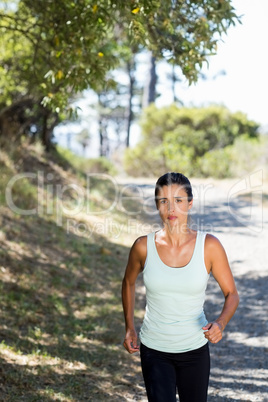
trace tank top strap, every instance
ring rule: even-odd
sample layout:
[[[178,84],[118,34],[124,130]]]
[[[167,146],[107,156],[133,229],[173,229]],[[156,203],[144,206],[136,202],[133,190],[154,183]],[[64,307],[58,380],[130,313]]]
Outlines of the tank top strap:
[[[147,235],[147,254],[144,267],[145,268],[148,263],[149,259],[151,259],[153,257],[154,253],[154,246],[155,232],[152,232]]]
[[[148,234],[147,237],[147,244],[149,247],[153,247],[152,246],[155,236],[155,232],[152,232]]]
[[[197,234],[195,249],[194,254],[195,258],[199,261],[205,262],[204,261],[204,247],[206,235],[207,234],[206,232],[198,231]]]

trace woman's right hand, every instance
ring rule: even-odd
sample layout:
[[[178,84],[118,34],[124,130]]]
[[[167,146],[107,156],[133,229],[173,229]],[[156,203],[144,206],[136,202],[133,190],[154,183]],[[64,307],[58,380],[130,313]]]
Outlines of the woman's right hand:
[[[139,351],[139,347],[137,344],[137,334],[135,330],[133,329],[131,330],[127,330],[123,345],[124,345],[125,349],[131,354],[132,354]]]

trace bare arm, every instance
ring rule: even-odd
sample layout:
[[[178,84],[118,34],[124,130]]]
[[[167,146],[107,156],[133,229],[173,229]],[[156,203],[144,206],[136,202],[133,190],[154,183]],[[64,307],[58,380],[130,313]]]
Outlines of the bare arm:
[[[225,251],[219,240],[215,237],[211,235],[207,235],[205,246],[205,253],[206,265],[209,265],[212,273],[219,285],[225,298],[224,306],[219,317],[213,322],[208,323],[203,329],[206,331],[205,336],[210,342],[215,343],[219,342],[222,338],[222,333],[228,323],[234,314],[239,304],[239,297],[231,270],[228,261]]]
[[[138,352],[139,348],[137,344],[137,334],[135,330],[134,318],[135,298],[135,288],[136,280],[140,272],[142,271],[146,256],[147,248],[146,244],[147,242],[147,238],[145,235],[144,237],[138,238],[133,245],[130,251],[129,257],[122,284],[122,301],[125,319],[126,333],[124,342],[124,346],[129,353],[133,353]]]

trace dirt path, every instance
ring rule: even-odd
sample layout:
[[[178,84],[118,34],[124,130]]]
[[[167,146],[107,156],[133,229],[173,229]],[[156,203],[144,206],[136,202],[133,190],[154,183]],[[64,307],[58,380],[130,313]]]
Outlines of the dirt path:
[[[268,229],[268,210],[262,201],[261,194],[263,187],[261,173],[257,172],[249,177],[239,180],[220,181],[206,180],[196,180],[192,181],[195,198],[195,206],[192,211],[192,225],[216,235],[225,247],[240,295],[240,304],[235,316],[229,324],[225,332],[223,340],[219,344],[210,346],[212,364],[208,402],[247,401],[268,401],[268,323],[267,319],[268,305],[268,269],[267,265]],[[219,314],[223,299],[220,291],[213,278],[210,278],[207,294],[205,309],[208,319],[212,320]],[[131,184],[139,190],[147,209],[146,218],[151,224],[157,220],[156,216],[148,213],[152,204],[154,186],[153,182],[134,180]],[[143,389],[139,386],[139,392],[128,401],[135,400],[146,401]]]

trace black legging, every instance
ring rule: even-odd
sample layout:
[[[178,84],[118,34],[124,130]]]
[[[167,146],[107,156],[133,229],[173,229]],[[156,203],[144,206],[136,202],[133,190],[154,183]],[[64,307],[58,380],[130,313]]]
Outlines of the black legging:
[[[148,399],[149,402],[176,402],[176,387],[178,391],[180,402],[207,402],[207,393],[210,369],[210,359],[208,343],[198,349],[182,353],[170,353],[157,351],[149,348],[142,344],[140,346],[142,371]]]

